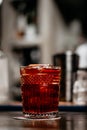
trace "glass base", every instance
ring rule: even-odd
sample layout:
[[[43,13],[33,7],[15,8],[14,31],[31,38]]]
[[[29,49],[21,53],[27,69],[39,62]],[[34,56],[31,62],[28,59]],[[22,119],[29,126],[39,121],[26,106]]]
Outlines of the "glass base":
[[[23,115],[27,118],[34,119],[47,119],[54,118],[58,117],[59,113],[57,112],[46,112],[48,113],[35,114],[30,113],[26,114]]]
[[[45,113],[39,114],[35,114],[27,113],[29,114],[24,114],[24,116],[14,117],[14,119],[25,120],[54,120],[62,118],[60,117],[58,112],[51,112],[49,113],[50,112],[47,113],[43,114]]]

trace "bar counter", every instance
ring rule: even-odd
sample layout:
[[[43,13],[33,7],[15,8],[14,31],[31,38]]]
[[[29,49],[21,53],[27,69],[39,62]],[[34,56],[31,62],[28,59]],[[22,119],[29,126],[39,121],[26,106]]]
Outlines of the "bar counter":
[[[14,117],[19,117],[23,116],[22,109],[22,103],[20,102],[10,102],[6,104],[0,104],[0,130],[44,130],[44,129],[48,130],[52,129],[50,130],[87,130],[87,104],[86,106],[78,105],[78,106],[69,102],[60,102],[59,105],[58,110],[59,108],[59,117],[60,117],[59,119],[55,119],[51,120],[52,119],[46,120],[19,120]]]
[[[0,130],[45,130],[43,129],[47,130],[51,130],[49,129],[54,130],[87,130],[87,113],[85,112],[59,112],[60,117],[61,117],[60,119],[52,120],[41,120],[43,121],[39,120],[18,120],[13,117],[15,117],[22,116],[22,112],[20,111],[21,112],[13,111],[15,112],[5,111],[7,112],[3,111],[5,112],[0,112]]]

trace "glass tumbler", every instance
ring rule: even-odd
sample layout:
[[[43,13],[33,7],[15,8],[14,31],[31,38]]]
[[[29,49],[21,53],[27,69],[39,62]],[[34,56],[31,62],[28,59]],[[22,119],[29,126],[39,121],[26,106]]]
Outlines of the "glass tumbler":
[[[32,119],[42,119],[57,118],[59,114],[58,111],[59,98],[60,90],[60,84],[61,72],[61,68],[56,66],[56,67],[52,65],[46,64],[31,64],[27,66],[21,66],[20,70],[21,80],[21,87],[22,97],[23,111],[24,117]]]

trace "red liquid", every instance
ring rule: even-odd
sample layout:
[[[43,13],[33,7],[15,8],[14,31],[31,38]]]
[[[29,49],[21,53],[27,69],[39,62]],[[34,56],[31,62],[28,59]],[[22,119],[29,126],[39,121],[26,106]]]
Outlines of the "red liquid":
[[[21,82],[22,93],[23,105],[23,112],[26,113],[40,114],[46,112],[53,112],[58,111],[59,95],[59,91],[60,75],[60,70],[56,69],[48,68],[45,68],[41,69],[36,69],[30,70],[32,69],[27,69],[21,72],[22,73]]]

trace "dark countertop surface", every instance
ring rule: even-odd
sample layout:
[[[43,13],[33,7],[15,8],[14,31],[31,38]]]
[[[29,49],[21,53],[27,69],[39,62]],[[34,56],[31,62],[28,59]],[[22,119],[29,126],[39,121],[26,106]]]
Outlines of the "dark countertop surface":
[[[61,119],[51,120],[41,120],[43,121],[37,120],[17,120],[13,118],[15,117],[22,116],[22,112],[20,110],[19,112],[15,111],[1,111],[0,114],[0,130],[45,130],[43,129],[48,130],[87,130],[87,112],[59,112],[60,118],[61,116]]]

